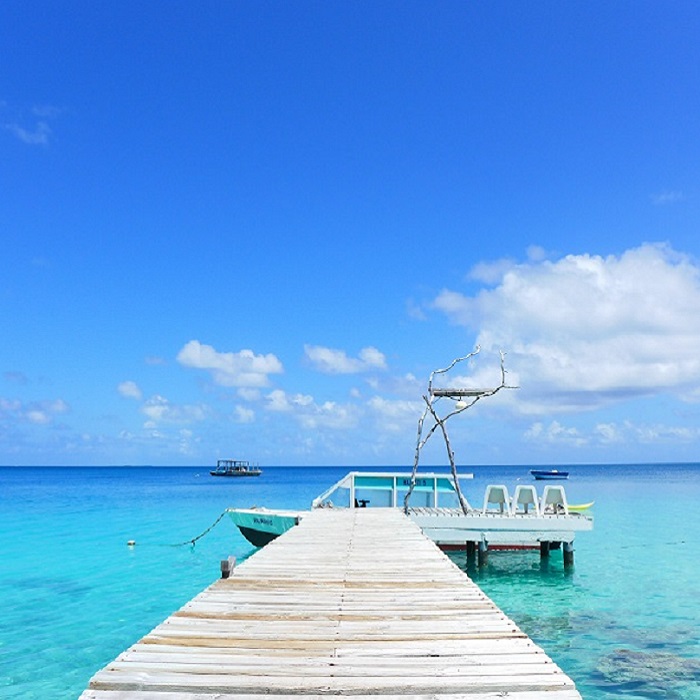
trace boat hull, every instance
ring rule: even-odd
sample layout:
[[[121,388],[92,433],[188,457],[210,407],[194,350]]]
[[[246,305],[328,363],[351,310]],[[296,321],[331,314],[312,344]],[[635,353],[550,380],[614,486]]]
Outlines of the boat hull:
[[[468,543],[487,542],[490,549],[501,550],[539,549],[542,542],[559,543],[572,543],[577,532],[593,530],[593,518],[577,513],[528,514],[507,514],[474,512],[465,514],[455,509],[409,509],[408,517],[416,523],[427,537],[444,550],[465,550]],[[228,513],[244,537],[256,547],[262,547],[299,523],[304,517],[305,511],[277,511],[265,509],[229,509]]]
[[[210,471],[210,475],[220,477],[235,478],[256,477],[261,475],[262,471],[254,471],[233,473],[217,472],[213,470]]]
[[[250,543],[259,548],[264,546],[281,535],[281,533],[266,532],[240,525],[238,528],[241,533]]]
[[[593,519],[580,514],[551,513],[538,515],[534,514],[485,513],[478,511],[465,514],[456,510],[450,512],[445,509],[417,509],[409,512],[409,517],[420,527],[424,534],[442,548],[457,549],[466,548],[468,542],[474,543],[487,542],[490,549],[532,549],[539,548],[541,542],[572,542],[578,532],[592,530]]]
[[[443,549],[465,549],[475,544],[486,543],[490,549],[539,549],[543,544],[572,543],[577,532],[593,530],[593,518],[583,513],[569,510],[562,485],[546,485],[540,498],[532,485],[518,486],[512,500],[505,485],[488,485],[485,495],[483,508],[473,508],[464,500],[464,508],[446,505],[451,500],[456,501],[456,491],[444,474],[425,474],[415,479],[413,496],[422,504],[409,506],[407,514],[421,529],[425,535]],[[411,474],[351,472],[313,501],[312,508],[401,508],[412,480]],[[309,511],[274,510],[263,508],[229,509],[228,513],[245,538],[255,546],[263,546],[299,523]]]
[[[570,473],[561,471],[553,470],[531,470],[531,475],[537,480],[557,480],[568,479]]]
[[[253,508],[249,509],[228,509],[228,514],[243,536],[252,544],[257,547],[262,547],[299,523],[304,514],[296,511],[275,511],[264,508]]]

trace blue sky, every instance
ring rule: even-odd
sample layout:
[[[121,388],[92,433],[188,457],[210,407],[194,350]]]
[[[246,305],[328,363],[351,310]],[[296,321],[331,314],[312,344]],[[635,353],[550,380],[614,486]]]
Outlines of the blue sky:
[[[499,351],[505,351],[509,382],[519,386],[480,403],[449,425],[460,464],[696,461],[700,452],[700,144],[700,6],[693,2],[177,2],[166,3],[7,0],[0,4],[0,339],[0,465],[207,465],[222,457],[250,459],[265,465],[409,465],[429,373],[480,346],[479,355],[454,370],[448,384],[486,387],[499,383]],[[428,463],[444,464],[444,448],[436,442],[425,451]]]

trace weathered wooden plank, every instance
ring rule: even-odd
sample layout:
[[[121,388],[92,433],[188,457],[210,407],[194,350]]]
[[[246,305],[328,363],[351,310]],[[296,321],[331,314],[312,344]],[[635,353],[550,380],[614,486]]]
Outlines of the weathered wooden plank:
[[[297,695],[311,700],[333,694],[367,697],[484,700],[506,696],[514,700],[580,700],[571,680],[399,511],[362,509],[354,511],[320,511],[237,567],[228,579],[217,581],[94,676],[80,700],[212,700],[217,697],[256,700],[260,694]]]
[[[457,612],[453,614],[436,611],[421,613],[406,609],[396,610],[390,608],[384,611],[378,608],[376,610],[362,611],[321,610],[304,613],[280,612],[261,610],[234,610],[218,611],[209,609],[198,611],[182,611],[172,616],[181,619],[231,621],[281,622],[304,621],[312,622],[345,621],[351,622],[370,621],[424,622],[434,624],[442,620],[452,623],[467,623],[489,618],[492,614],[490,610],[475,609]]]
[[[183,692],[139,691],[137,697],[132,691],[114,690],[98,690],[88,689],[83,694],[80,700],[134,700],[135,696],[140,700],[221,700],[223,696],[219,693]],[[382,694],[383,700],[504,700],[507,696],[507,700],[544,700],[541,691],[535,691],[509,692],[506,696],[502,691],[487,691],[489,692],[410,694]],[[546,700],[580,700],[581,696],[574,688],[558,690],[547,691]],[[328,700],[328,693],[322,694],[304,694],[305,700]],[[236,694],[237,700],[260,700],[260,694]],[[377,695],[353,694],[353,700],[377,700]]]
[[[374,615],[363,616],[355,615],[343,620],[329,616],[325,619],[306,618],[287,620],[280,617],[274,618],[266,615],[249,617],[241,619],[223,617],[219,618],[191,616],[172,617],[158,629],[164,632],[183,631],[220,633],[227,633],[237,630],[244,633],[248,630],[263,631],[263,633],[282,633],[286,631],[292,633],[296,630],[307,631],[311,629],[324,630],[336,630],[340,628],[347,633],[387,629],[391,629],[403,634],[410,632],[434,634],[450,634],[486,628],[516,630],[516,626],[510,619],[500,614],[475,614],[468,616],[463,616],[458,619],[444,619],[437,621],[431,617],[402,618],[396,615],[389,615],[384,618]]]
[[[248,633],[233,632],[226,634],[200,632],[189,634],[177,630],[171,631],[160,628],[140,641],[144,644],[156,644],[160,642],[186,644],[193,646],[214,646],[219,642],[223,647],[254,642],[260,647],[265,646],[291,645],[306,643],[337,647],[346,644],[356,644],[362,642],[409,642],[415,639],[416,634],[409,632],[403,633],[392,631],[359,631],[351,634],[347,633],[342,636],[333,633],[321,634],[299,632],[285,637],[272,634],[267,630]],[[523,633],[518,630],[504,630],[493,625],[463,632],[448,633],[437,632],[422,635],[421,641],[444,641],[504,638],[508,639],[519,636],[524,637]]]
[[[469,657],[478,656],[486,660],[497,660],[500,655],[509,654],[523,656],[539,661],[541,657],[549,658],[530,640],[525,636],[512,638],[478,638],[442,641],[411,640],[398,643],[381,641],[345,643],[340,647],[333,645],[320,645],[316,655],[326,655],[335,660],[360,658],[361,662],[372,663],[374,659],[387,659],[393,662],[398,659],[413,663],[453,657]],[[123,654],[166,654],[170,656],[177,654],[191,655],[195,654],[237,656],[258,655],[261,648],[265,648],[266,640],[257,643],[253,640],[247,640],[243,643],[217,646],[214,639],[200,650],[194,645],[173,645],[165,643],[151,644],[150,637],[143,643],[137,644]],[[295,646],[289,639],[286,644],[267,649],[267,653],[259,658],[279,658],[286,655],[296,657],[306,649],[312,655],[312,649],[301,644]],[[332,646],[332,654],[327,652]]]
[[[118,661],[123,662],[195,665],[202,666],[213,664],[222,669],[243,666],[312,667],[332,665],[339,668],[356,667],[366,669],[379,668],[382,672],[387,669],[417,668],[417,657],[392,656],[332,656],[301,658],[292,655],[271,657],[256,655],[251,652],[246,654],[244,650],[235,650],[235,654],[227,653],[225,649],[217,649],[198,651],[190,649],[184,650],[177,647],[166,650],[156,647],[139,646],[121,655]],[[452,656],[433,657],[425,656],[420,659],[421,668],[426,669],[451,667],[456,664],[481,667],[521,665],[552,664],[551,660],[543,654],[523,653],[506,653],[486,655],[481,651],[470,654],[466,653],[458,657]]]
[[[140,691],[146,683],[151,690],[186,692],[206,692],[227,695],[250,692],[259,692],[281,694],[329,693],[338,692],[347,693],[364,692],[369,694],[388,692],[401,694],[463,692],[470,690],[510,692],[530,690],[544,692],[572,687],[572,683],[564,680],[562,676],[535,674],[507,677],[486,675],[482,676],[441,677],[437,676],[374,676],[366,678],[337,677],[325,674],[318,677],[300,676],[279,676],[267,674],[265,676],[176,674],[161,672],[157,674],[135,673],[109,673],[103,670],[90,682],[93,689],[116,689]],[[503,691],[506,686],[510,691]]]
[[[541,675],[559,675],[560,671],[552,662],[528,663],[513,662],[506,664],[468,662],[462,659],[458,660],[416,664],[414,658],[413,663],[378,663],[374,664],[355,661],[356,663],[336,662],[331,658],[317,659],[313,662],[301,663],[297,660],[284,663],[276,659],[274,663],[252,657],[241,659],[214,662],[210,659],[201,659],[197,662],[194,658],[184,657],[177,661],[157,659],[141,660],[131,657],[126,657],[111,663],[104,669],[110,673],[121,671],[131,674],[148,673],[154,676],[162,673],[173,674],[193,674],[197,677],[227,675],[235,676],[332,677],[349,677],[367,678],[404,676],[409,677],[460,677],[467,678],[485,676],[506,678],[514,676]]]

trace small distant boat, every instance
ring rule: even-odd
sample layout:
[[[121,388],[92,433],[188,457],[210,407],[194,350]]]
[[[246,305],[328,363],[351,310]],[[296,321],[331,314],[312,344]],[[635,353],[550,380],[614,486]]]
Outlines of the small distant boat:
[[[569,511],[580,512],[590,509],[594,505],[594,501],[582,504],[568,504]]]
[[[231,477],[256,477],[261,475],[262,471],[259,467],[251,465],[248,461],[240,460],[221,459],[217,461],[217,467],[209,472],[212,476]]]
[[[550,470],[531,470],[530,472],[533,477],[537,480],[560,479],[568,479],[569,475],[569,471],[562,471],[555,469]]]

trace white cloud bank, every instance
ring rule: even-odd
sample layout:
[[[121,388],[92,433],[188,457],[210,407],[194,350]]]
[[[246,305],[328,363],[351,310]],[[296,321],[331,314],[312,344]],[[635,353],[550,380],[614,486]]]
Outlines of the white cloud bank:
[[[303,394],[289,394],[279,388],[270,392],[267,396],[266,410],[274,412],[291,414],[304,428],[313,429],[321,427],[337,430],[346,430],[357,426],[359,418],[359,408],[352,404],[342,404],[332,401],[326,401],[320,404],[316,403],[312,396]]]
[[[212,346],[203,344],[196,340],[190,340],[180,351],[177,356],[177,361],[184,366],[206,370],[210,372],[216,384],[228,387],[263,387],[269,385],[269,375],[283,373],[283,367],[278,358],[274,354],[256,355],[250,350],[244,349],[237,353],[229,352],[218,352]]]
[[[374,370],[381,370],[386,369],[386,360],[384,354],[372,346],[361,349],[357,358],[348,357],[345,351],[321,346],[305,345],[305,356],[317,370],[326,374],[356,374]]]
[[[64,113],[65,109],[51,105],[38,105],[33,107],[28,114],[25,110],[10,106],[5,102],[0,102],[0,117],[2,128],[24,143],[29,145],[48,146],[53,133],[49,123]],[[30,121],[31,125],[27,126]]]
[[[171,423],[188,424],[203,421],[209,417],[210,411],[206,405],[180,405],[174,404],[164,397],[160,395],[154,395],[144,402],[140,410],[148,419],[144,426],[151,429],[160,423]]]
[[[685,195],[680,191],[671,191],[668,190],[651,195],[652,203],[657,206],[663,206],[679,202],[683,202],[685,199]]]
[[[4,128],[14,135],[17,138],[23,142],[30,145],[48,145],[51,134],[51,130],[46,122],[40,121],[33,128],[29,129],[23,127],[16,123],[12,123],[4,124]]]
[[[617,445],[632,444],[639,445],[676,444],[680,443],[691,444],[700,439],[700,427],[689,426],[669,426],[659,422],[636,424],[629,420],[609,423],[599,423],[587,430],[565,425],[555,420],[547,424],[539,421],[532,424],[524,435],[525,440],[540,446],[565,446],[571,448],[579,448],[591,446],[599,446],[608,447]]]
[[[26,402],[15,399],[8,399],[0,397],[0,419],[7,420],[17,420],[36,425],[47,425],[53,423],[58,416],[68,413],[71,407],[62,399],[45,400]]]
[[[669,392],[685,400],[700,399],[700,268],[687,256],[679,254],[666,245],[646,244],[617,256],[569,255],[558,260],[488,266],[488,282],[494,285],[470,297],[454,290],[443,290],[434,301],[434,307],[446,314],[453,323],[476,329],[483,352],[506,351],[510,382],[521,385],[523,392],[508,392],[524,412],[541,412],[592,409],[620,400]],[[497,280],[492,279],[495,268],[501,270]],[[483,264],[473,276],[483,276]]]

